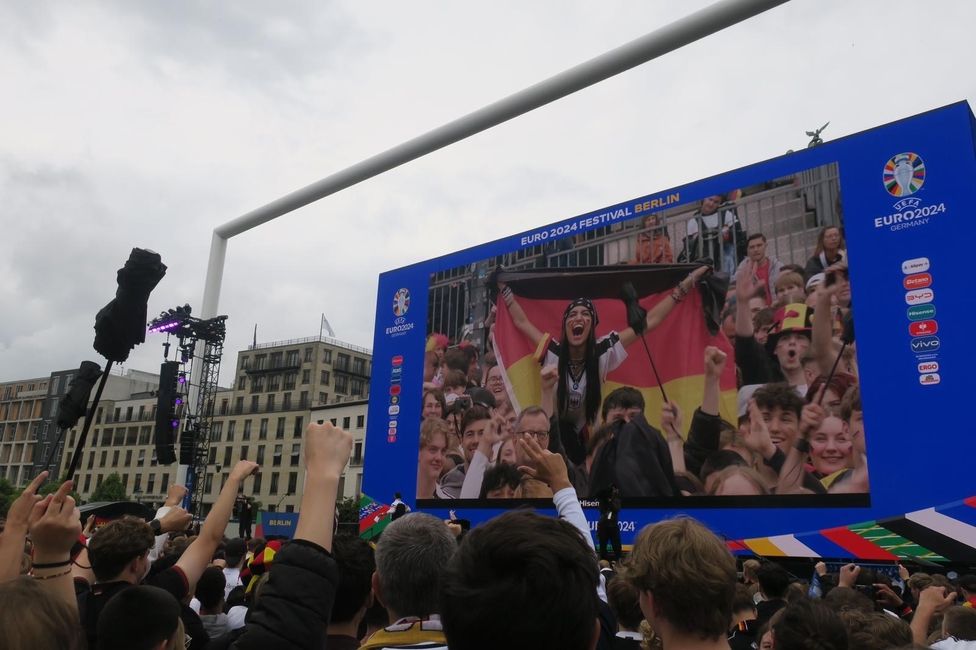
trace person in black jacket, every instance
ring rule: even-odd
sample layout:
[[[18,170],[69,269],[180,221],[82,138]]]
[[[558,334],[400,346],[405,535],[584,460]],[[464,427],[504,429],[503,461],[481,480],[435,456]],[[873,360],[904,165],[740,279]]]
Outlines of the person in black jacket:
[[[338,489],[339,478],[349,459],[352,447],[352,436],[327,422],[323,424],[309,423],[304,435],[306,480],[294,539],[278,552],[258,603],[249,614],[244,633],[230,646],[235,650],[265,650],[272,648],[320,650],[324,647],[339,575],[331,553],[335,521],[321,513],[334,513]]]

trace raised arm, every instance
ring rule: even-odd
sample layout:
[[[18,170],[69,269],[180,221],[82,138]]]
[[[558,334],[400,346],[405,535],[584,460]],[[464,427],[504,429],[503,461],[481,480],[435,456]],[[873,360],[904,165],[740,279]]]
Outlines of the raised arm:
[[[636,340],[646,332],[654,329],[661,324],[679,302],[683,301],[702,276],[709,271],[709,266],[699,266],[674,287],[669,297],[659,301],[656,305],[647,312],[644,323],[643,331],[639,332],[630,327],[619,332],[620,341],[625,347]]]
[[[736,314],[735,333],[736,337],[744,337],[748,338],[754,336],[753,320],[749,309],[748,302],[756,293],[759,286],[755,273],[755,264],[750,260],[746,260],[739,268],[736,273],[735,293],[736,297]]]
[[[679,407],[674,402],[668,402],[662,405],[661,426],[664,433],[675,473],[687,471],[684,452],[684,441],[681,435],[683,427],[683,419]]]
[[[300,516],[296,529],[295,538],[309,541],[330,552],[332,547],[333,522],[338,492],[338,482],[348,462],[352,447],[352,436],[348,433],[327,422],[321,425],[310,423],[306,429],[305,450],[306,479],[300,507]]]
[[[826,374],[832,367],[838,353],[838,349],[833,339],[833,328],[832,299],[836,292],[836,287],[826,287],[822,282],[817,289],[811,336],[811,344],[810,353],[818,363],[823,373]]]
[[[824,389],[822,386],[813,402],[804,406],[801,413],[801,419],[799,427],[799,435],[794,447],[790,449],[779,475],[777,486],[777,494],[795,494],[802,491],[805,473],[804,464],[810,448],[809,439],[821,426],[826,416],[826,411],[817,403]]]
[[[727,354],[715,346],[706,346],[704,353],[705,379],[701,411],[706,414],[718,416],[720,407],[720,381],[727,359]]]
[[[541,385],[541,393],[540,406],[548,417],[552,417],[556,410],[556,389],[558,382],[558,368],[554,365],[549,365],[542,368],[540,373]]]
[[[31,512],[29,528],[34,546],[34,577],[44,589],[67,604],[73,612],[77,612],[77,601],[74,588],[71,565],[70,552],[82,531],[79,511],[69,493],[72,487],[72,481],[65,481],[56,493],[49,495],[35,504]]]
[[[25,541],[28,531],[30,514],[35,504],[41,501],[42,497],[37,495],[37,491],[49,474],[45,471],[40,473],[24,490],[21,494],[9,507],[3,532],[0,535],[0,582],[5,582],[16,579],[20,574],[22,557],[24,553]]]
[[[530,340],[534,346],[538,346],[545,336],[528,318],[524,311],[518,303],[510,287],[503,283],[499,283],[500,293],[508,309],[514,323],[524,336]]]
[[[197,582],[205,569],[209,564],[218,545],[221,541],[232,514],[234,503],[240,486],[244,479],[258,471],[259,467],[255,462],[241,459],[234,468],[202,526],[198,537],[186,549],[175,565],[183,571],[189,586],[189,592],[193,593]]]

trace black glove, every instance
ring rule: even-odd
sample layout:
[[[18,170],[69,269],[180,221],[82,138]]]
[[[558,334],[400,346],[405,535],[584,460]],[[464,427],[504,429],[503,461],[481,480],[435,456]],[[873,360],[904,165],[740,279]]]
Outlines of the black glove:
[[[639,305],[637,293],[632,283],[629,282],[624,284],[621,290],[621,298],[626,303],[627,319],[628,325],[633,329],[638,336],[642,335],[646,328],[647,310]]]

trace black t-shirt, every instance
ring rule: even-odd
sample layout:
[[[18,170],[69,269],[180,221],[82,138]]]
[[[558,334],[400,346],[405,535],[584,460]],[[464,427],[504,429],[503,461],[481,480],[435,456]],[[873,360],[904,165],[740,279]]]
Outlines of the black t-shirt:
[[[75,578],[75,588],[81,624],[85,631],[89,648],[97,648],[97,623],[103,609],[108,601],[119,593],[134,585],[126,581],[112,581],[91,585],[85,580]],[[190,593],[187,579],[181,568],[173,566],[147,579],[145,583],[162,589],[170,593],[180,602]],[[197,623],[202,627],[197,616]],[[183,625],[188,625],[185,619]]]

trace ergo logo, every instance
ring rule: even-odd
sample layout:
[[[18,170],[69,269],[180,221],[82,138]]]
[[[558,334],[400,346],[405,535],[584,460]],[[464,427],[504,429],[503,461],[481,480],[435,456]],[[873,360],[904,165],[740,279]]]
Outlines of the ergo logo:
[[[929,373],[936,373],[939,369],[939,363],[935,361],[924,361],[917,364],[918,372],[922,374]]]

